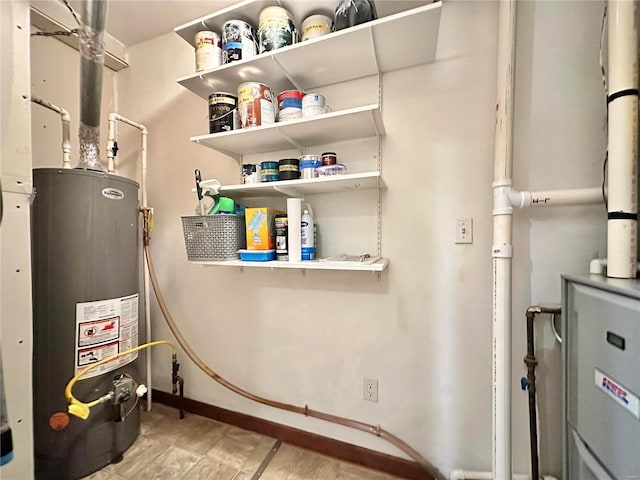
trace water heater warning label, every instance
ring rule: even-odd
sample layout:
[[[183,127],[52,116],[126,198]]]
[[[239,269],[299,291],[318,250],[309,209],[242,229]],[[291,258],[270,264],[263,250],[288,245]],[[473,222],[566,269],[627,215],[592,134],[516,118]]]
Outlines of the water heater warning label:
[[[76,336],[75,357],[76,373],[91,364],[96,363],[116,354],[138,346],[138,294],[130,296],[93,302],[77,303],[76,308]],[[114,370],[135,360],[138,356],[137,352],[119,357],[119,358],[98,367],[85,374],[82,378],[90,378]]]

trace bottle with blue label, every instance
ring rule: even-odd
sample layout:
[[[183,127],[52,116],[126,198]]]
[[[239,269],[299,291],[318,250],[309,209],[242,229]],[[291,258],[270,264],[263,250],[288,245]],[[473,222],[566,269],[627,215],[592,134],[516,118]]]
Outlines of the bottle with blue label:
[[[315,245],[314,222],[313,217],[306,208],[301,218],[301,257],[303,261],[308,260],[315,260]]]

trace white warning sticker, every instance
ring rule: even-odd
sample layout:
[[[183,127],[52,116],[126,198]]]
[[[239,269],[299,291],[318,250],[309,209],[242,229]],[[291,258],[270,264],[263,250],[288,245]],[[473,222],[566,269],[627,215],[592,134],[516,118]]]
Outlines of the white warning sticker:
[[[76,373],[92,363],[96,363],[116,354],[138,346],[138,294],[114,299],[80,303],[76,304],[76,336],[75,357]],[[93,369],[81,378],[90,378],[116,369],[133,361],[138,357],[138,353],[134,352]]]

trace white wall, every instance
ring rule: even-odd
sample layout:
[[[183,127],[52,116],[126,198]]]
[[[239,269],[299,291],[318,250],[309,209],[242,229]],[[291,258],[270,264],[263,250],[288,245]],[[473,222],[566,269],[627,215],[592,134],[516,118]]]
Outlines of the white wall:
[[[33,455],[33,440],[31,368],[32,341],[30,259],[29,230],[30,221],[29,210],[31,187],[31,148],[29,94],[29,19],[28,4],[24,2],[0,2],[1,40],[0,70],[2,74],[0,86],[0,170],[2,185],[3,217],[0,229],[0,335],[2,355],[2,396],[6,403],[9,426],[12,432],[13,460],[0,468],[0,477],[6,480],[27,480],[33,477],[34,470]]]
[[[409,443],[445,474],[452,468],[491,470],[491,224],[497,16],[496,2],[448,2],[443,5],[437,62],[383,76],[384,119],[387,135],[383,143],[383,175],[388,188],[383,195],[382,250],[392,263],[379,280],[370,274],[350,272],[243,270],[190,265],[186,259],[179,216],[193,213],[193,169],[200,168],[205,178],[216,177],[224,183],[237,183],[239,167],[234,160],[189,142],[187,137],[207,132],[207,103],[174,82],[193,71],[193,49],[172,32],[129,49],[131,67],[116,74],[119,112],[149,128],[149,203],[156,209],[151,251],[166,300],[185,337],[204,360],[226,378],[257,394],[382,426]],[[598,2],[520,2],[516,82],[515,185],[516,189],[598,186],[605,143],[605,108],[597,59],[602,5]],[[560,273],[585,273],[588,260],[605,252],[605,214],[603,206],[515,212],[513,343],[514,471],[529,471],[527,394],[518,388],[524,370],[526,306],[541,302],[560,303]],[[187,397],[397,455],[399,450],[370,435],[250,403],[210,381],[182,354],[181,359]],[[560,476],[560,358],[546,321],[538,324],[542,471]],[[138,139],[136,132],[120,126],[120,160],[123,174],[137,175]],[[454,245],[454,220],[462,215],[474,217],[474,245]],[[158,350],[152,367],[157,388],[169,391],[169,354]],[[379,403],[362,401],[362,377],[379,378]],[[171,338],[155,302],[152,306],[154,338]],[[49,80],[41,96],[77,95],[67,85]],[[58,151],[58,142],[36,135],[38,125],[34,120],[34,151]],[[345,228],[341,234],[375,246],[375,232]],[[34,44],[33,70],[39,69],[55,47]],[[354,201],[370,216],[366,200],[344,195],[345,213]],[[340,102],[349,95],[333,90]],[[362,145],[368,157],[371,145]]]

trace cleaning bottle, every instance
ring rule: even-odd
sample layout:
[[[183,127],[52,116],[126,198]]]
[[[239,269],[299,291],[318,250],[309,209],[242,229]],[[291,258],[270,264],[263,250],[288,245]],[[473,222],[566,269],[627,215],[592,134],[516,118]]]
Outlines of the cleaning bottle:
[[[315,260],[314,225],[313,217],[309,210],[305,209],[301,218],[301,240],[302,260]]]

